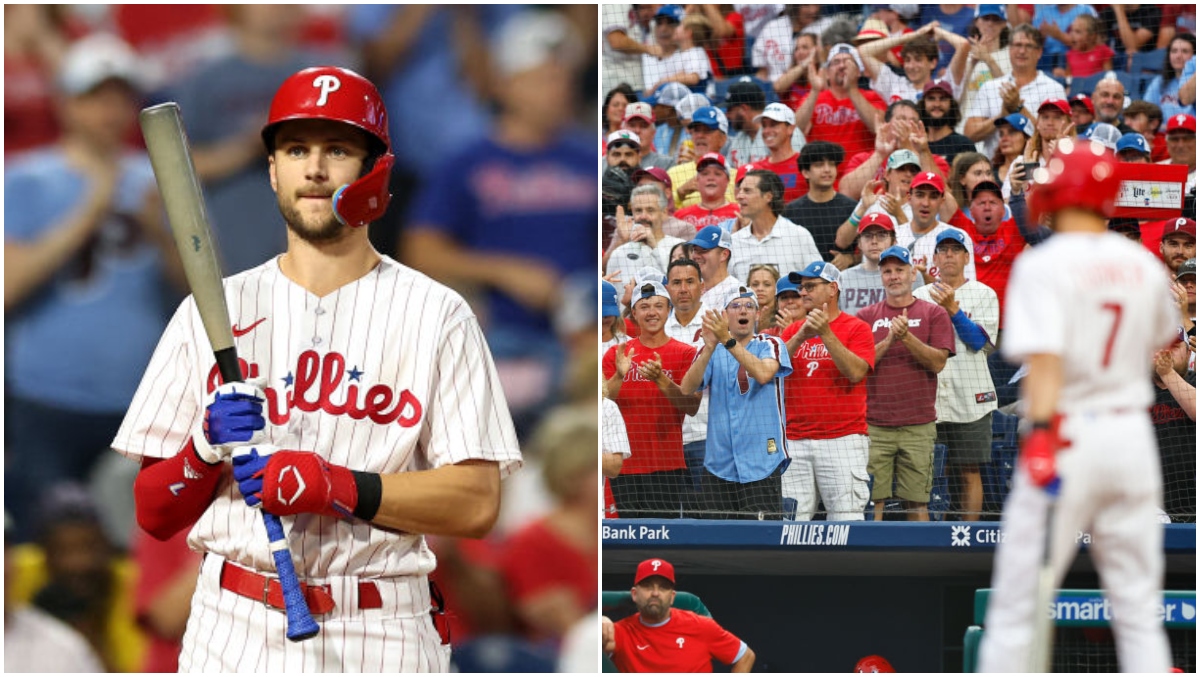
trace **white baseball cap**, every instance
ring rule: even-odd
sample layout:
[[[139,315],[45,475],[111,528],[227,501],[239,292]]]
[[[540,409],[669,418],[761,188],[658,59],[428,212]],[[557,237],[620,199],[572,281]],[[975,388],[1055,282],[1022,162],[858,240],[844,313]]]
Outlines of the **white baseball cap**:
[[[828,68],[835,57],[842,54],[847,54],[851,55],[859,68],[860,72],[864,70],[863,62],[856,48],[849,44],[845,43],[838,43],[831,48],[829,52],[828,57],[825,63],[825,67]]]
[[[118,37],[107,33],[96,33],[81,39],[72,44],[63,58],[58,74],[58,86],[65,93],[73,96],[85,94],[107,80],[117,79],[125,82],[139,92],[144,88],[144,82],[136,54],[130,46]]]
[[[507,77],[535,68],[549,62],[576,63],[582,55],[578,36],[564,17],[555,11],[522,11],[503,23],[492,42],[491,56],[500,74]]]
[[[785,104],[776,102],[767,105],[761,114],[754,117],[755,123],[764,117],[775,121],[791,125],[795,125],[795,115],[793,110]]]
[[[695,93],[690,93],[674,106],[677,116],[682,120],[690,121],[693,117],[694,113],[701,108],[711,105],[711,101],[703,94]]]

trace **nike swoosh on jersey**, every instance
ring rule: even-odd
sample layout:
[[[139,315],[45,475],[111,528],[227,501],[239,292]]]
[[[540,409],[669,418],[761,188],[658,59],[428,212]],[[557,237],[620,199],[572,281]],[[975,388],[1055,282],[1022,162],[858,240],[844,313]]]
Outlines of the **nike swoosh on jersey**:
[[[644,649],[649,648],[650,645],[640,646],[642,645],[640,645],[636,647],[639,651]]]
[[[245,328],[239,328],[236,324],[232,326],[232,332],[234,337],[240,337],[255,329],[258,325],[265,321],[266,318],[261,318]]]

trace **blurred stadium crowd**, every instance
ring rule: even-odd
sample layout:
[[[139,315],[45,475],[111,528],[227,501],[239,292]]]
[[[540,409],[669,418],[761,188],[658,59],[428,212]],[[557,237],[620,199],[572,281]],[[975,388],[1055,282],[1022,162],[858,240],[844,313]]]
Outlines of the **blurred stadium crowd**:
[[[590,133],[597,123],[596,6],[192,5],[5,5],[5,495],[6,521],[5,668],[16,671],[173,671],[199,559],[180,537],[161,544],[143,535],[134,524],[131,489],[136,467],[107,450],[166,320],[186,293],[137,126],[139,108],[171,99],[180,103],[226,275],[258,265],[284,251],[285,231],[268,181],[261,132],[273,93],[286,76],[311,65],[336,65],[358,70],[377,84],[388,105],[396,164],[389,213],[370,227],[376,249],[457,288],[470,300],[487,334],[525,452],[526,468],[505,482],[501,521],[486,541],[433,541],[440,563],[436,576],[448,597],[458,669],[536,671],[595,663],[594,641],[571,643],[572,627],[596,632],[597,536],[596,249],[597,171]]]
[[[1031,217],[1026,196],[1059,143],[1097,143],[1118,157],[1129,183],[1109,227],[1161,257],[1179,310],[1179,341],[1158,355],[1153,416],[1163,460],[1165,520],[1195,522],[1195,7],[1191,5],[613,5],[602,6],[602,181],[604,452],[607,517],[729,517],[745,519],[997,519],[1015,461],[1020,369],[1001,359],[1005,289],[1012,266],[1023,250],[1053,236],[1048,224]]]

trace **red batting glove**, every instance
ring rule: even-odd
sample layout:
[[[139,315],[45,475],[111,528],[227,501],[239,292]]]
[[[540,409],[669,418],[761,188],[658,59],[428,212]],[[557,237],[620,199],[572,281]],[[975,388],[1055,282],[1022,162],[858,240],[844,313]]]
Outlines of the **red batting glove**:
[[[1057,479],[1056,454],[1059,449],[1070,446],[1059,437],[1060,417],[1056,416],[1051,423],[1039,425],[1035,423],[1033,428],[1023,439],[1020,460],[1035,485],[1044,489]]]
[[[354,476],[348,468],[333,464],[313,452],[279,451],[270,455],[262,476],[262,508],[275,515],[290,515],[302,513],[315,513],[342,519],[351,519],[358,502],[358,491]]]

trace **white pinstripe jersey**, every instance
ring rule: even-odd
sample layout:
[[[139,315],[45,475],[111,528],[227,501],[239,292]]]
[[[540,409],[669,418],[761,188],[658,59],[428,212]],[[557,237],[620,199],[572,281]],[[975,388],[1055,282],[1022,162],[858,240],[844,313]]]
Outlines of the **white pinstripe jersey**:
[[[458,293],[385,256],[370,273],[321,298],[284,277],[276,259],[224,280],[226,296],[243,371],[249,379],[265,378],[266,441],[282,448],[311,451],[353,470],[387,473],[430,469],[472,458],[497,461],[503,478],[520,467],[521,458],[511,417],[486,343],[473,312]],[[203,418],[205,397],[218,383],[216,364],[192,297],[183,301],[162,337],[112,446],[131,458],[165,458],[177,454]],[[434,570],[436,560],[421,536],[313,514],[283,518],[298,575],[303,578],[348,575],[367,577],[424,574]],[[275,570],[260,514],[246,506],[230,472],[225,472],[214,500],[188,535],[191,549],[214,553],[259,571]]]

